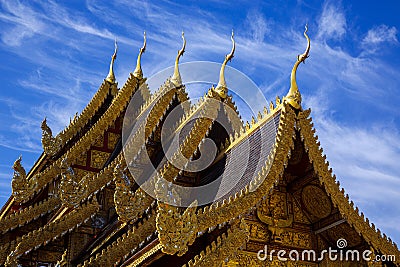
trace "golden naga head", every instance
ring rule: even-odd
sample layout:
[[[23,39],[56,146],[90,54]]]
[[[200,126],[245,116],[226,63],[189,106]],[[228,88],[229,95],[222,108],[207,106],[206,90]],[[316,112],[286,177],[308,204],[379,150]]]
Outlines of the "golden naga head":
[[[49,127],[47,124],[47,118],[45,117],[42,122],[41,125],[41,129],[44,131],[48,131],[50,130],[50,135],[51,133],[51,131]]]
[[[225,56],[225,59],[221,67],[220,72],[219,82],[214,90],[222,99],[225,99],[227,97],[227,93],[228,89],[226,84],[224,72],[225,71],[225,67],[228,61],[232,61],[230,60],[234,57],[235,47],[234,33],[232,29],[231,39],[232,43],[232,48],[230,53]]]
[[[22,155],[20,155],[19,158],[16,159],[13,165],[14,172],[15,171],[20,171],[21,169],[22,168],[23,168],[21,164],[22,159]]]
[[[182,85],[182,81],[179,70],[179,61],[180,57],[184,54],[186,45],[186,40],[184,36],[184,32],[182,30],[182,36],[183,42],[182,47],[178,52],[178,54],[176,58],[175,63],[174,73],[171,79],[171,82],[177,87],[181,86]]]
[[[145,52],[146,48],[146,32],[144,32],[144,41],[143,45],[140,49],[140,51],[137,58],[137,62],[136,67],[133,73],[133,74],[136,78],[141,79],[143,78],[143,73],[141,67],[141,57],[144,52]]]
[[[289,91],[286,97],[285,98],[288,103],[293,107],[296,109],[301,109],[301,102],[302,100],[301,95],[298,88],[296,80],[296,75],[297,69],[299,65],[301,62],[305,63],[306,58],[310,57],[309,56],[310,46],[310,40],[307,34],[308,28],[306,24],[305,28],[304,35],[308,42],[307,47],[304,53],[300,55],[297,56],[297,60],[295,63],[291,73],[291,86]]]
[[[106,81],[110,82],[112,84],[116,83],[115,82],[115,77],[113,68],[114,62],[117,56],[117,52],[118,48],[116,38],[115,40],[115,47],[114,54],[112,56],[110,66],[109,72],[107,78],[106,76]]]

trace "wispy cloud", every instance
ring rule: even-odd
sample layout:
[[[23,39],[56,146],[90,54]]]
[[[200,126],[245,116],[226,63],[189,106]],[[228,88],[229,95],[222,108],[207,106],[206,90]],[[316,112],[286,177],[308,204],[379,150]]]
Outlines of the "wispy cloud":
[[[257,42],[264,42],[264,40],[266,36],[270,31],[270,24],[267,20],[263,14],[256,10],[253,10],[247,13],[246,24],[249,25],[250,34],[251,34],[254,41]]]
[[[318,37],[326,40],[333,39],[339,39],[343,37],[346,33],[347,26],[346,17],[342,8],[335,2],[329,0],[324,3],[322,12],[319,19],[318,24]]]
[[[369,53],[374,53],[378,51],[382,46],[384,44],[399,44],[398,40],[397,35],[398,32],[396,27],[392,26],[393,27],[386,26],[388,25],[381,24],[381,25],[371,28],[363,39],[361,43],[361,47],[364,48],[364,53],[368,54]]]

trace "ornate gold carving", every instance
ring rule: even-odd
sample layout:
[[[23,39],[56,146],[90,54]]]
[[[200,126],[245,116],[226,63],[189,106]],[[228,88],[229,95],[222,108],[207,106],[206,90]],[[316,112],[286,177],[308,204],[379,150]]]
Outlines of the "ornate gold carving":
[[[45,215],[60,207],[61,203],[60,199],[56,197],[53,197],[30,206],[19,211],[2,218],[0,221],[0,233],[2,232],[4,233],[17,227],[22,226],[29,222]]]
[[[116,59],[117,55],[118,45],[117,47],[117,42],[115,39],[115,47],[114,54],[112,56],[110,64],[109,72],[106,78],[106,82],[107,81],[112,84],[116,83],[115,82],[115,77],[113,68],[115,59]]]
[[[60,149],[64,143],[64,142],[61,135],[57,135],[56,137],[53,137],[51,128],[47,125],[47,119],[45,118],[42,122],[41,126],[42,132],[42,136],[41,143],[42,141],[42,146],[46,154],[50,156],[54,156]]]
[[[221,67],[220,72],[219,81],[215,89],[213,90],[223,99],[225,99],[227,96],[227,90],[228,90],[225,79],[225,67],[228,61],[232,61],[230,60],[234,57],[235,47],[234,33],[232,29],[231,42],[232,40],[232,48],[231,52],[227,55],[226,54],[225,59]]]
[[[349,200],[344,194],[344,189],[341,193],[339,181],[337,181],[330,168],[319,142],[317,140],[317,136],[315,136],[315,129],[313,129],[312,119],[309,117],[311,110],[307,110],[299,112],[296,124],[300,131],[301,137],[303,141],[310,160],[312,163],[321,183],[330,197],[334,205],[337,206],[341,214],[352,227],[360,234],[362,234],[363,238],[377,250],[386,255],[395,255],[396,259],[396,264],[400,264],[400,252],[395,244],[378,230],[376,230],[374,224],[370,225],[369,221],[363,214],[359,214],[358,208],[354,206],[354,202],[349,202]]]
[[[259,219],[263,222],[272,227],[287,227],[291,225],[293,221],[293,215],[289,214],[288,213],[286,194],[279,192],[275,192],[267,198],[261,202],[261,204],[257,210],[257,214]]]
[[[263,242],[267,242],[269,241],[271,237],[271,233],[268,229],[266,225],[258,222],[250,221],[246,221],[246,224],[249,226],[250,238],[252,240]]]
[[[120,138],[120,134],[116,134],[116,133],[109,132],[108,135],[108,148],[110,149],[114,149],[116,145]]]
[[[14,172],[12,180],[12,193],[15,200],[15,201],[20,202],[26,201],[26,200],[31,192],[36,190],[37,186],[37,176],[35,176],[30,179],[27,178],[25,169],[23,168],[21,164],[22,156],[21,156],[14,162],[13,166]]]
[[[87,195],[87,187],[86,183],[82,182],[87,180],[83,178],[79,184],[76,177],[72,168],[68,166],[67,159],[68,158],[64,158],[60,166],[61,170],[61,181],[59,187],[59,194],[60,198],[64,205],[71,207],[75,207],[79,206],[80,200],[80,196]]]
[[[114,178],[116,186],[114,196],[114,200],[116,211],[119,217],[119,220],[123,222],[134,222],[143,216],[143,211],[153,203],[154,199],[148,195],[139,187],[135,192],[131,191],[129,178],[127,176],[124,172],[124,170],[120,164],[115,167],[114,174]]]
[[[96,138],[93,143],[92,145],[96,147],[103,147],[104,139],[103,135],[97,137]]]
[[[311,234],[302,232],[298,232],[287,230],[280,229],[274,237],[274,241],[289,246],[303,248],[312,248],[312,241]]]
[[[227,234],[223,234],[216,239],[218,240],[215,241],[203,251],[182,267],[220,267],[225,260],[235,256],[239,248],[247,242],[249,235],[249,230],[246,224],[243,219],[238,224],[240,225],[235,225],[228,228]]]
[[[21,240],[21,237],[17,237],[16,239],[0,247],[0,264],[3,265],[7,259],[7,257],[10,253],[10,252],[14,251],[15,248]]]
[[[162,248],[161,244],[158,244],[152,248],[137,259],[131,264],[127,267],[135,267],[140,266],[141,263],[149,257],[154,254]]]
[[[182,32],[182,36],[183,42],[182,48],[178,51],[178,54],[175,61],[174,73],[171,79],[171,81],[176,87],[180,87],[182,85],[182,81],[181,76],[179,72],[179,61],[180,57],[184,54],[186,45],[186,40],[184,36],[184,32]]]
[[[294,221],[297,222],[307,224],[311,223],[310,222],[296,202],[293,203],[294,213]]]
[[[42,227],[27,234],[23,236],[21,240],[13,252],[8,256],[6,261],[5,266],[10,267],[17,266],[18,262],[18,258],[24,253],[33,249],[36,249],[43,245],[45,245],[52,240],[58,237],[63,235],[77,227],[83,222],[87,220],[99,210],[99,205],[94,200],[93,202],[85,204],[65,215],[59,220],[51,222]]]
[[[137,59],[137,62],[136,67],[133,73],[133,74],[136,78],[141,79],[143,78],[143,73],[141,67],[141,57],[144,52],[145,52],[146,48],[146,32],[144,32],[144,41],[143,45],[140,49]]]
[[[140,80],[131,75],[125,84],[118,92],[118,93],[107,110],[91,129],[67,151],[64,153],[64,157],[71,159],[77,158],[81,155],[89,150],[93,140],[93,137],[103,135],[106,130],[110,127],[125,109],[134,91],[138,88]],[[62,159],[60,158],[47,167],[45,170],[37,174],[29,179],[29,184],[25,183],[22,183],[23,187],[13,189],[14,194],[25,195],[18,201],[26,201],[30,199],[36,191],[40,190],[52,180],[59,175],[59,167],[61,164]],[[104,177],[105,173],[102,172],[94,176],[90,177],[92,182],[99,183],[92,180],[98,176],[102,176],[106,181],[110,181],[111,177]],[[115,165],[107,171],[112,174],[112,171]],[[98,184],[91,186],[98,188]]]
[[[188,250],[188,246],[194,243],[197,233],[197,229],[196,210],[197,202],[193,202],[185,211],[182,215],[179,213],[179,209],[164,203],[158,203],[158,210],[156,224],[159,240],[162,245],[162,252],[172,255],[176,253],[180,256],[184,255]]]
[[[114,266],[114,264],[120,260],[125,256],[129,255],[133,249],[137,248],[141,242],[150,236],[152,236],[156,229],[155,226],[155,214],[150,214],[148,219],[134,227],[100,252],[94,255],[88,260],[87,260],[81,265],[77,265],[80,267],[86,267],[93,266],[91,267],[104,266]]]
[[[84,166],[88,165],[87,164],[87,154],[89,153],[85,152],[83,154],[76,158],[74,163],[77,165]]]
[[[299,65],[301,62],[305,63],[305,59],[309,57],[310,45],[310,40],[307,34],[307,32],[308,28],[306,24],[305,28],[304,35],[308,42],[307,47],[304,53],[303,54],[298,56],[291,73],[291,86],[289,91],[286,97],[286,99],[290,105],[296,109],[301,109],[301,101],[302,101],[300,92],[299,91],[296,80],[296,75],[297,69]]]
[[[90,163],[91,167],[99,169],[102,169],[105,163],[106,162],[110,155],[110,153],[96,150],[91,150],[91,159]]]
[[[331,202],[329,198],[326,194],[320,187],[313,185],[308,185],[303,188],[302,193],[302,201],[308,213],[317,218],[320,219],[324,218],[330,215],[332,209]]]

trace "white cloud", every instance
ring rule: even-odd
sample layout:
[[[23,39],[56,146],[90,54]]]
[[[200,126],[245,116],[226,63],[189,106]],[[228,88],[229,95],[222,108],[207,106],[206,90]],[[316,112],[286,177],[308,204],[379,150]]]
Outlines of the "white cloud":
[[[265,37],[270,31],[269,27],[270,22],[267,21],[263,14],[258,11],[254,10],[250,11],[252,12],[248,12],[246,20],[246,25],[250,26],[249,27],[250,32],[255,42],[261,43],[263,42]]]
[[[345,15],[342,9],[329,1],[325,1],[322,12],[318,22],[318,37],[326,40],[331,39],[339,39],[343,37],[346,33],[347,24]]]
[[[382,24],[374,27],[367,32],[367,34],[362,41],[362,46],[366,47],[371,46],[375,46],[385,42],[390,43],[398,43],[397,35],[397,31],[396,27],[390,27],[386,25]]]
[[[10,23],[14,25],[1,31],[1,38],[4,43],[10,46],[19,46],[24,39],[31,37],[35,34],[41,32],[45,32],[47,27],[45,23],[37,15],[35,11],[28,6],[24,5],[17,1],[1,1],[1,5],[6,12],[0,13],[0,20]]]

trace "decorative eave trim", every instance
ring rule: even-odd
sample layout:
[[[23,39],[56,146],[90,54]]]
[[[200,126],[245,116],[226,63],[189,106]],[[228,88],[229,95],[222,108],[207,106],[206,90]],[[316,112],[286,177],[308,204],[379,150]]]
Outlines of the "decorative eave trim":
[[[179,100],[183,102],[187,100],[187,95],[182,90],[178,90],[174,87],[168,87],[172,85],[166,82],[155,95],[158,97],[151,96],[151,101],[147,101],[141,108],[141,113],[152,107],[147,120],[141,125],[135,135],[129,139],[129,142],[125,145],[132,155],[136,155],[142,152],[143,144],[143,138],[136,138],[134,137],[144,135],[146,142],[154,132],[157,126],[163,118],[177,92]],[[120,151],[119,155],[105,168],[98,173],[86,176],[69,192],[63,192],[64,195],[68,195],[63,204],[67,206],[76,206],[77,204],[90,198],[100,190],[102,190],[113,181],[113,173],[116,167],[125,168],[126,164],[123,151]],[[116,202],[117,208],[117,212],[125,209],[121,206],[118,206],[118,204],[124,205],[118,197],[129,196],[125,194],[117,194],[117,198]],[[150,204],[152,200],[147,198],[145,202]],[[121,212],[119,215],[123,218],[127,217]],[[142,210],[142,207],[134,207],[135,210],[139,208]]]
[[[320,143],[318,140],[318,136],[316,136],[311,117],[309,117],[311,110],[300,111],[297,118],[297,124],[308,155],[311,163],[312,163],[316,174],[318,175],[320,182],[324,187],[327,193],[330,197],[333,203],[339,210],[344,219],[374,248],[383,254],[388,255],[395,255],[396,259],[395,265],[400,265],[400,251],[395,243],[378,229],[375,229],[375,225],[370,223],[367,217],[366,219],[363,213],[360,214],[359,210],[349,198],[347,194],[345,195],[344,189],[340,189],[340,184],[330,167],[322,148],[320,148]]]
[[[102,134],[106,131],[125,109],[132,95],[138,87],[140,81],[131,74],[126,83],[113,100],[110,106],[107,110],[88,132],[67,151],[63,156],[74,160],[89,149],[95,139],[93,136],[98,136]],[[18,188],[13,187],[13,191],[17,192],[25,196],[22,201],[25,202],[34,196],[35,192],[40,192],[45,186],[59,175],[60,171],[59,167],[63,158],[60,158],[54,162],[43,171],[31,177],[27,177],[26,181],[22,187]],[[72,161],[67,163],[72,164]]]
[[[106,99],[109,94],[111,85],[104,81],[103,82],[97,91],[88,104],[83,110],[80,115],[76,115],[73,120],[71,120],[68,126],[58,134],[55,137],[49,136],[45,139],[45,131],[43,131],[42,140],[42,145],[44,150],[47,155],[53,156],[70,140],[82,129],[95,114],[104,103]],[[54,144],[52,147],[45,144]]]
[[[83,263],[78,265],[78,267],[86,267],[109,266],[114,266],[114,264],[129,256],[132,250],[139,248],[142,241],[154,235],[155,231],[155,215],[153,211],[144,220],[130,230],[104,249],[94,255]]]
[[[153,247],[149,250],[147,251],[137,259],[133,262],[130,264],[126,266],[128,267],[135,267],[140,266],[141,263],[154,254],[161,250],[162,247],[160,243],[159,243]]]
[[[59,220],[50,223],[46,225],[23,236],[15,249],[11,252],[6,261],[5,266],[17,266],[18,262],[18,258],[23,254],[26,254],[33,250],[37,249],[43,245],[47,245],[51,241],[72,231],[77,227],[89,220],[99,209],[99,204],[95,201],[90,202],[72,211]]]
[[[204,251],[197,255],[191,260],[186,264],[181,267],[220,267],[222,263],[231,257],[235,255],[240,247],[244,245],[247,241],[249,237],[249,230],[246,224],[242,218],[240,225],[236,225],[228,228],[227,233],[217,237],[217,240],[212,242],[211,245],[206,247]]]
[[[61,202],[59,198],[53,197],[35,204],[31,206],[27,207],[22,210],[10,214],[6,216],[0,220],[0,232],[4,233],[6,232],[22,226],[30,222],[51,212],[61,206]]]

